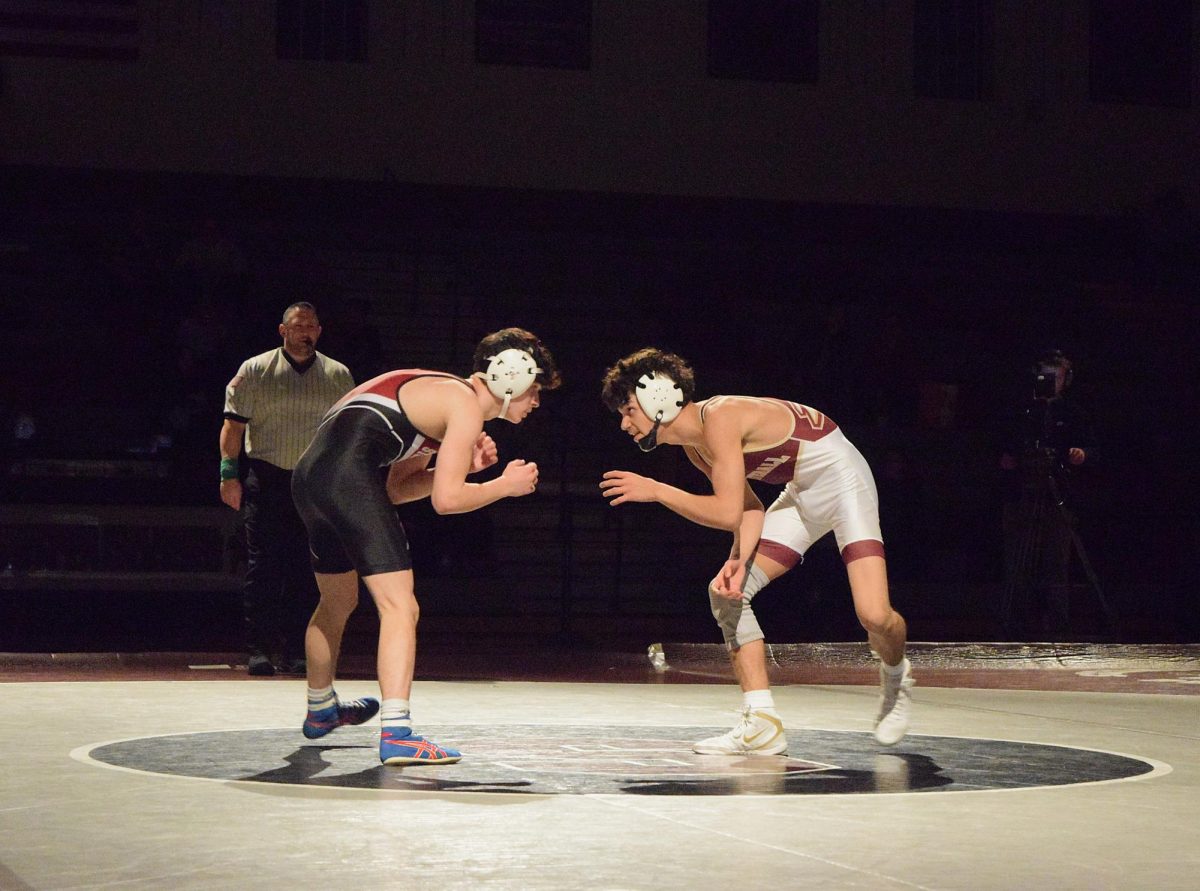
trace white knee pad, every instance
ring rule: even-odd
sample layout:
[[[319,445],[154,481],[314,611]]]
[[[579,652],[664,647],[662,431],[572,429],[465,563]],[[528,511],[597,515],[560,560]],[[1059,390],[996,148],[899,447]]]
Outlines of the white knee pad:
[[[770,581],[762,570],[752,565],[746,575],[743,587],[743,600],[732,600],[710,591],[710,604],[713,615],[721,629],[727,647],[735,649],[753,641],[763,639],[764,635],[755,616],[750,602],[755,594]]]

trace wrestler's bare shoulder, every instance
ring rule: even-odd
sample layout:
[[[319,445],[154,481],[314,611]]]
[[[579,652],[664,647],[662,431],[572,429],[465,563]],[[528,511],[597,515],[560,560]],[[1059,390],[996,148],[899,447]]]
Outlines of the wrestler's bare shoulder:
[[[460,411],[481,412],[471,385],[460,378],[445,376],[428,376],[411,379],[400,388],[398,400],[402,409],[418,429],[436,436],[438,431],[444,431],[450,416]]]
[[[752,424],[774,418],[785,419],[790,418],[790,413],[782,400],[764,397],[737,395],[717,395],[698,403],[705,418],[711,417],[716,414],[729,415],[750,420]]]
[[[794,417],[781,400],[759,397],[735,395],[713,396],[699,404],[706,425],[716,418],[738,427],[744,446],[752,449],[775,443],[787,437],[791,431]]]

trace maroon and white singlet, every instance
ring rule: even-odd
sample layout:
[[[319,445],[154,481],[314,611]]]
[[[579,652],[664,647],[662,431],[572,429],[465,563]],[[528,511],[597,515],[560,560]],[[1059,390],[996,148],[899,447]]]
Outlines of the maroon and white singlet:
[[[833,531],[845,563],[864,556],[884,555],[879,522],[878,496],[873,476],[865,459],[830,418],[812,407],[784,400],[762,397],[715,396],[699,404],[702,420],[707,409],[721,400],[748,399],[782,405],[792,414],[792,431],[778,443],[743,453],[747,479],[785,486],[767,511],[758,552],[789,568],[798,563],[811,545],[828,531]]]

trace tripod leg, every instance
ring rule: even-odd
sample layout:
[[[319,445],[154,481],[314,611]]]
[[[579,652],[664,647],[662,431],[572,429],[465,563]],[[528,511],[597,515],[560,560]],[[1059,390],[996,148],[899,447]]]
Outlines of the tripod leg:
[[[1105,625],[1107,631],[1115,631],[1117,624],[1117,614],[1105,595],[1079,535],[1072,525],[1070,527],[1071,538],[1075,552],[1100,606]]]
[[[1005,517],[1005,551],[1004,558],[1005,582],[1000,600],[998,614],[1000,626],[1000,637],[1011,638],[1012,630],[1013,605],[1024,574],[1023,566],[1026,559],[1028,529],[1018,529],[1018,524],[1023,521],[1021,504],[1009,505],[1009,515]]]
[[[1101,610],[1107,631],[1114,631],[1117,626],[1117,613],[1106,597],[1079,535],[1075,527],[1074,518],[1066,507],[1055,479],[1051,478],[1051,488],[1056,506],[1060,512],[1068,530],[1073,548],[1091,588],[1096,597]]]
[[[1017,630],[1015,621],[1018,598],[1022,595],[1029,596],[1038,548],[1043,505],[1043,499],[1040,493],[1022,493],[1021,500],[1016,507],[1017,515],[1011,519],[1015,543],[1012,553],[1008,555],[1007,578],[1000,606],[1000,616],[1002,635],[1013,639]]]

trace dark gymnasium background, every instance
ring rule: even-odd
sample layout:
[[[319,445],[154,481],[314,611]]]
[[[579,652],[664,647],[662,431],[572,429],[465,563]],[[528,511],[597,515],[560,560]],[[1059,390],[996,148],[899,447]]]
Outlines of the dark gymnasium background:
[[[0,389],[0,652],[239,649],[241,551],[236,517],[217,498],[217,445],[224,386],[243,358],[275,346],[280,312],[295,299],[315,302],[325,329],[318,349],[349,365],[357,380],[396,366],[466,371],[478,336],[511,323],[535,330],[559,357],[566,383],[525,426],[492,429],[502,455],[539,461],[540,493],[467,516],[439,518],[425,505],[403,508],[414,550],[424,632],[477,641],[517,633],[575,642],[716,641],[703,586],[724,558],[727,536],[689,525],[655,504],[609,510],[595,485],[604,469],[640,470],[697,490],[704,481],[675,449],[640,455],[598,401],[600,376],[611,361],[650,343],[677,351],[696,365],[700,396],[726,392],[787,397],[827,411],[863,450],[877,475],[893,591],[914,640],[1046,639],[1046,630],[1005,617],[1003,507],[1011,486],[999,464],[1042,352],[1060,348],[1075,362],[1072,394],[1092,416],[1100,449],[1072,480],[1081,541],[1103,591],[1075,566],[1069,627],[1052,630],[1059,640],[1188,641],[1197,640],[1196,495],[1198,227],[1197,8],[1180,0],[821,2],[817,0],[476,0],[472,2],[98,0],[0,4],[0,289],[5,337]],[[860,640],[837,552],[826,540],[760,604],[774,641]]]

